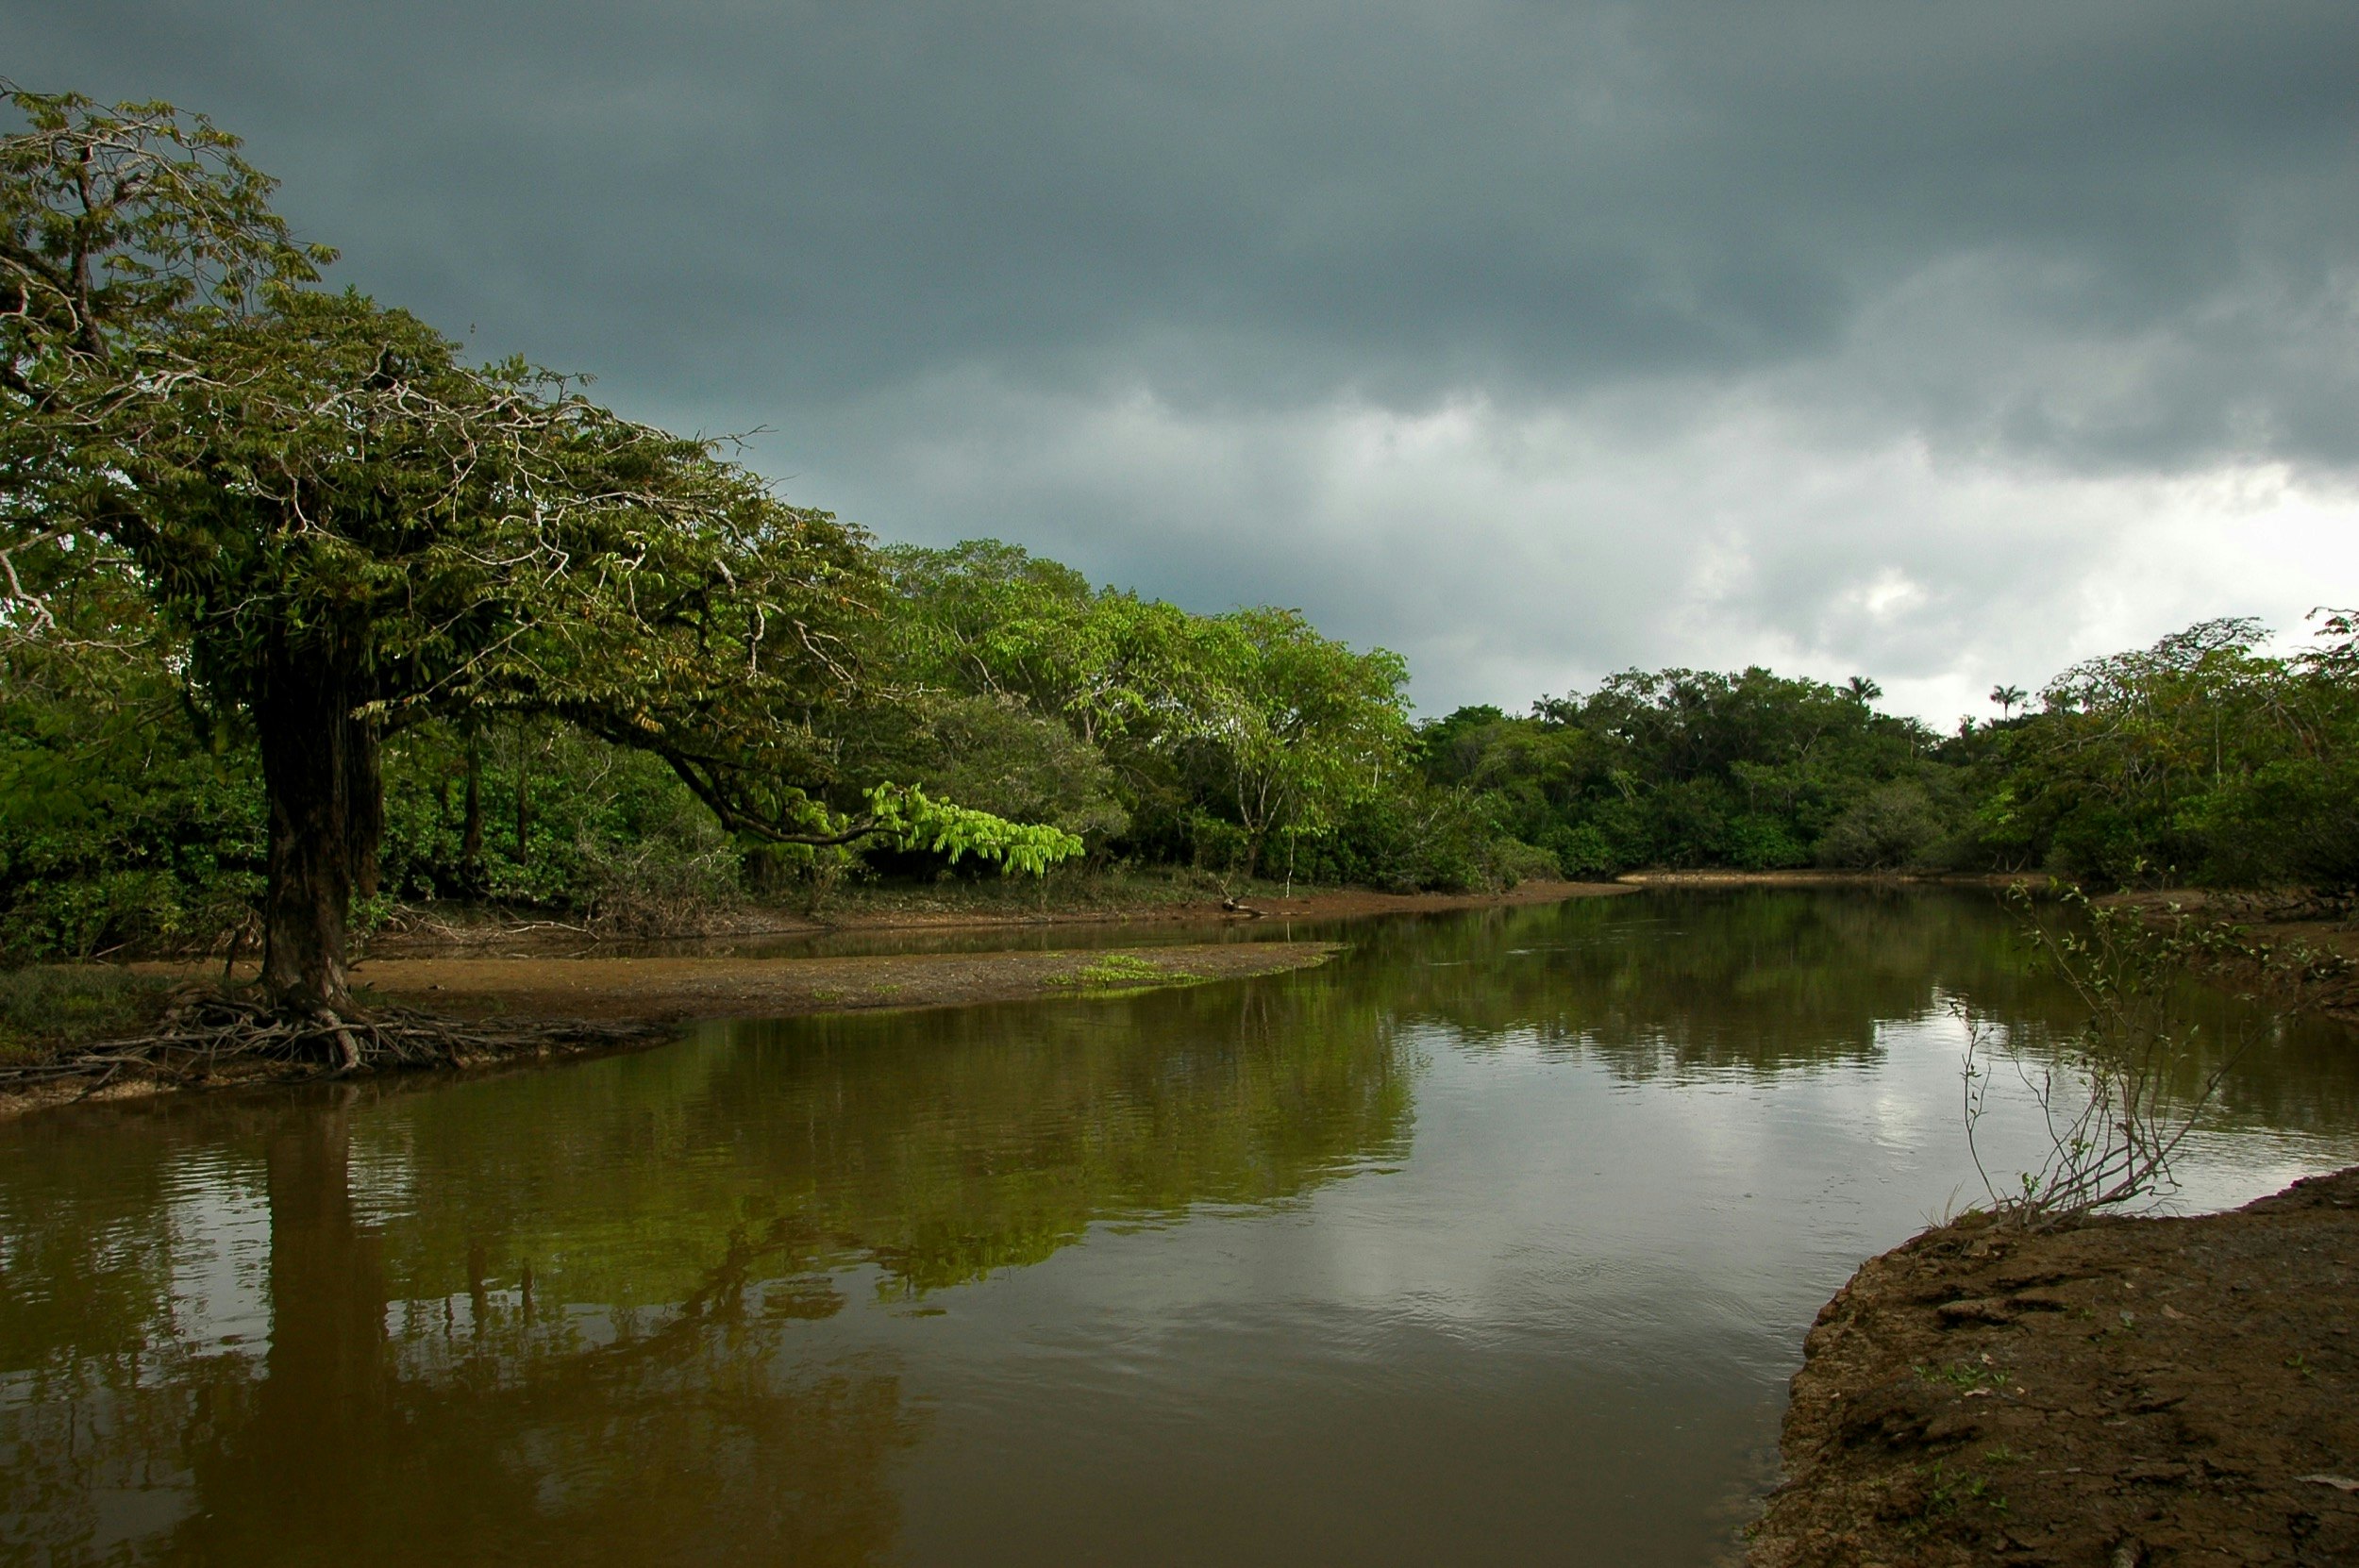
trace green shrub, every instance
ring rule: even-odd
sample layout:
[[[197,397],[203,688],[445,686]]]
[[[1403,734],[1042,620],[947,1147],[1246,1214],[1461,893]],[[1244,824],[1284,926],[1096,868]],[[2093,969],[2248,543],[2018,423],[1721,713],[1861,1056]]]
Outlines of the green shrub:
[[[1897,869],[1924,864],[1948,831],[1927,790],[1913,782],[1897,782],[1878,787],[1841,811],[1819,840],[1815,856],[1820,865],[1848,869]]]

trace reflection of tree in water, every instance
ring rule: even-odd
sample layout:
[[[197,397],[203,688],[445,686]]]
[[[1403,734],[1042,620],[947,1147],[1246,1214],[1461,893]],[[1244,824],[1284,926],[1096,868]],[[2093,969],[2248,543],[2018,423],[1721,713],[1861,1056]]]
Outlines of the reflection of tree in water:
[[[1396,1005],[1404,1018],[1445,1022],[1476,1046],[1514,1040],[1548,1050],[1580,1051],[1633,1078],[1735,1070],[1761,1073],[1875,1056],[1880,1026],[1927,1017],[1939,1009],[1943,989],[2014,992],[2022,978],[2004,925],[1983,899],[1851,892],[1843,895],[1767,890],[1728,894],[1665,893],[1488,911],[1490,918],[1392,936],[1402,947]]]
[[[1098,1221],[1156,1221],[1205,1203],[1263,1203],[1294,1197],[1360,1160],[1398,1151],[1409,1134],[1410,1078],[1374,1001],[1301,976],[1287,980],[1060,1004],[868,1014],[718,1029],[676,1050],[606,1062],[600,1114],[583,1113],[581,1089],[546,1076],[508,1079],[477,1095],[418,1096],[378,1130],[415,1170],[434,1172],[435,1201],[388,1229],[405,1295],[442,1296],[460,1288],[450,1268],[469,1239],[541,1272],[544,1289],[566,1299],[627,1304],[678,1299],[684,1277],[735,1228],[789,1217],[811,1229],[830,1261],[878,1264],[890,1293],[938,1288],[1043,1259]]]
[[[0,1294],[8,1351],[41,1359],[50,1379],[33,1402],[0,1409],[8,1440],[42,1452],[0,1483],[10,1544],[41,1539],[53,1561],[99,1560],[109,1527],[147,1537],[140,1555],[203,1562],[471,1560],[556,1555],[587,1561],[868,1561],[889,1553],[897,1524],[889,1468],[920,1429],[893,1369],[872,1360],[813,1359],[797,1332],[844,1307],[836,1270],[869,1267],[891,1295],[945,1286],[1046,1256],[1098,1220],[1150,1222],[1205,1203],[1263,1203],[1295,1197],[1364,1159],[1398,1154],[1409,1133],[1409,1077],[1372,1003],[1330,987],[1283,982],[1039,1007],[877,1015],[717,1033],[675,1050],[465,1086],[379,1088],[250,1113],[212,1107],[204,1142],[259,1144],[269,1203],[268,1358],[176,1348],[166,1248],[118,1267],[101,1309],[73,1315]],[[150,1238],[164,1230],[162,1176],[111,1185],[113,1209],[12,1240],[54,1280],[92,1277],[110,1237]],[[149,1128],[109,1151],[82,1137],[68,1168],[128,1155],[161,1173],[175,1146]]]
[[[2038,970],[2015,913],[1994,893],[1934,891],[1761,890],[1659,893],[1482,912],[1481,916],[1373,927],[1359,963],[1385,976],[1401,1019],[1445,1023],[1475,1049],[1514,1042],[1594,1058],[1631,1080],[1735,1072],[1765,1076],[1816,1064],[1875,1060],[1887,1026],[1948,1018],[1949,998],[1966,998],[2020,1042],[2032,1065],[2053,1062],[2082,1017],[2063,984]],[[2210,987],[2189,985],[2185,1014],[2200,1026],[2195,1049],[2175,1064],[2169,1089],[2182,1104],[2193,1101],[2225,1055],[2242,1048],[2208,1116],[2221,1125],[2342,1130],[2359,1120],[2359,1088],[2343,1030],[2312,1024],[2256,1033],[2257,1010]]]
[[[379,1236],[358,1216],[348,1185],[346,1114],[307,1109],[277,1118],[265,1133],[271,1211],[269,1352],[260,1364],[238,1354],[172,1356],[169,1322],[147,1324],[142,1336],[164,1353],[143,1369],[125,1358],[74,1357],[76,1381],[50,1381],[35,1402],[7,1410],[13,1458],[0,1500],[10,1522],[1,1540],[59,1563],[104,1560],[112,1539],[164,1529],[135,1544],[136,1557],[196,1563],[467,1561],[561,1554],[571,1561],[644,1563],[744,1560],[863,1564],[889,1555],[898,1521],[887,1466],[919,1430],[891,1369],[859,1362],[805,1370],[781,1351],[790,1326],[834,1303],[808,1281],[809,1239],[783,1226],[740,1233],[686,1299],[630,1326],[584,1335],[580,1317],[478,1287],[465,1315],[389,1309]],[[50,1359],[66,1364],[71,1336]]]
[[[88,1117],[31,1116],[11,1126],[0,1151],[0,1560],[66,1563],[98,1560],[113,1536],[168,1526],[179,1510],[171,1488],[187,1480],[184,1449],[245,1418],[253,1383],[246,1355],[185,1345],[175,1333],[174,1264],[190,1247],[174,1203],[172,1171],[201,1138],[189,1118],[142,1110]],[[223,1179],[221,1199],[231,1201],[233,1179]]]
[[[191,1355],[164,1343],[134,1356],[97,1357],[42,1374],[11,1376],[0,1389],[0,1560],[64,1565],[112,1560],[116,1543],[165,1528],[186,1510],[189,1456],[247,1421],[254,1387],[250,1361],[234,1354]]]

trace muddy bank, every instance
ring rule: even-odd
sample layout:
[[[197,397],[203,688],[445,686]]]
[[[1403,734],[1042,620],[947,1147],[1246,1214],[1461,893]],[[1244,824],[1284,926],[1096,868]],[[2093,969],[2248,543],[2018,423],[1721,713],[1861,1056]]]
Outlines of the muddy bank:
[[[1241,891],[1233,900],[1210,892],[1147,886],[1127,892],[1118,887],[1078,904],[1043,907],[1012,899],[985,904],[916,892],[844,905],[811,917],[774,909],[724,911],[677,932],[617,932],[546,919],[504,919],[473,911],[409,910],[395,926],[370,938],[365,948],[375,959],[495,951],[519,955],[581,952],[594,943],[724,942],[751,938],[792,938],[867,932],[938,932],[1090,926],[1102,926],[1202,925],[1268,919],[1316,921],[1525,905],[1633,892],[1634,884],[1531,880],[1501,892],[1394,894],[1361,889],[1327,889],[1287,894],[1273,887]]]
[[[2300,1009],[2359,1028],[2359,924],[2351,917],[2347,905],[2337,907],[2300,892],[2227,892],[2193,889],[2112,893],[2099,902],[2136,907],[2160,921],[2183,913],[2202,922],[2222,922],[2244,928],[2250,940],[2284,954],[2300,951],[2314,957],[2298,993],[2286,1000]],[[2239,989],[2270,980],[2249,963],[2234,963],[2213,978],[2229,989]]]
[[[467,958],[375,959],[360,972],[371,994],[401,1005],[467,1018],[514,1016],[664,1023],[1034,999],[1252,976],[1311,967],[1342,950],[1336,942],[1271,942],[1155,945],[1133,950],[1032,951],[811,959],[594,958],[570,959]]]
[[[1961,873],[1955,872],[1800,870],[1739,871],[1735,869],[1627,872],[1615,879],[1617,883],[1638,888],[1859,887],[1937,886],[2004,889],[2023,885],[2044,890],[2048,876],[2016,873]]]
[[[2307,1181],[2228,1215],[2101,1220],[2036,1237],[2007,1236],[1973,1223],[1947,1226],[1868,1262],[1820,1313],[1794,1387],[1781,1443],[1787,1476],[1752,1534],[1751,1568],[1882,1564],[1894,1568],[1992,1562],[2126,1568],[2183,1562],[2359,1564],[2359,1168]]]
[[[644,1047],[675,1039],[680,1026],[698,1021],[1106,994],[1274,974],[1315,966],[1343,949],[1333,942],[1263,942],[1248,943],[1169,944],[1139,949],[910,955],[829,959],[376,959],[366,969],[359,997],[366,1009],[403,1009],[454,1025],[451,1052],[435,1066],[464,1070]],[[184,1059],[0,1091],[0,1117],[78,1100],[142,1097],[160,1093],[299,1081],[327,1075],[325,1064],[248,1054],[192,1060]],[[345,1078],[408,1070],[365,1064]],[[146,965],[142,970],[176,976],[187,966]]]

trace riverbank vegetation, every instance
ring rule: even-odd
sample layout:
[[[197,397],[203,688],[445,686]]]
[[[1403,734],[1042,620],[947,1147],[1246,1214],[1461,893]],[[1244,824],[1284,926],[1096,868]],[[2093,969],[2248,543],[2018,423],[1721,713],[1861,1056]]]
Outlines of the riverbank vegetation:
[[[2344,896],[2359,878],[2359,664],[2350,616],[2322,615],[2305,650],[2272,655],[2264,626],[2230,618],[2062,672],[2034,696],[2001,687],[1996,717],[1944,734],[1878,708],[1879,688],[1744,672],[1629,671],[1515,713],[1482,706],[1415,723],[1400,658],[1345,645],[1285,608],[1192,613],[991,540],[937,549],[885,543],[828,514],[787,505],[719,446],[635,425],[588,400],[579,383],[512,361],[481,367],[415,317],[317,281],[332,253],[295,242],[230,137],[166,108],[20,95],[0,167],[0,397],[8,404],[0,503],[0,952],[15,963],[125,953],[262,953],[273,990],[311,1006],[342,1006],[346,915],[366,930],[402,909],[500,908],[610,932],[661,935],[748,904],[807,909],[862,889],[962,887],[1021,869],[1117,902],[1122,878],[1233,892],[1263,882],[1458,890],[1664,867],[2048,871],[2098,885],[2299,884]]]
[[[949,550],[872,549],[882,592],[862,650],[867,700],[811,716],[810,777],[819,802],[845,813],[885,783],[1071,835],[1085,852],[1056,874],[1059,898],[1112,907],[1266,880],[1464,891],[1539,877],[1600,878],[1640,868],[2034,871],[2103,886],[2305,886],[2345,895],[2359,873],[2359,718],[2349,622],[2334,617],[2310,650],[2269,657],[2250,623],[2217,624],[2059,676],[2033,709],[1943,735],[1876,708],[1872,691],[1747,672],[1630,672],[1518,716],[1479,707],[1413,726],[1399,659],[1347,648],[1284,610],[1205,616],[1108,589],[1011,546],[982,542]],[[0,656],[0,942],[19,961],[120,952],[218,952],[251,940],[268,861],[266,795],[255,740],[188,683],[187,654],[125,594],[108,619],[77,603],[77,647],[20,636]],[[691,930],[718,909],[869,902],[901,885],[959,905],[1029,907],[1049,890],[998,892],[997,867],[900,842],[785,844],[728,826],[660,758],[544,713],[422,721],[383,742],[384,824],[375,887],[358,909],[374,926],[403,906],[494,906],[626,935]]]

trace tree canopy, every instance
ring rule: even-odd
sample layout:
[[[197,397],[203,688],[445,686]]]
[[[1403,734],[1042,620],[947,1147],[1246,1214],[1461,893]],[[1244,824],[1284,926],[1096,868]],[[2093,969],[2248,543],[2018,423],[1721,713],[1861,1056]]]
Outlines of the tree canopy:
[[[10,629],[54,634],[56,590],[93,571],[137,585],[184,655],[191,694],[253,728],[268,809],[264,982],[280,998],[328,1009],[347,1006],[343,925],[352,894],[374,892],[382,823],[381,744],[424,719],[545,714],[660,757],[728,829],[786,841],[833,842],[879,832],[1039,867],[1079,849],[1079,842],[876,784],[855,816],[828,809],[829,751],[811,716],[862,688],[855,623],[874,614],[878,584],[864,538],[826,514],[787,506],[710,441],[678,437],[612,414],[566,378],[514,361],[473,367],[449,340],[406,312],[313,286],[330,253],[296,242],[232,137],[160,104],[116,108],[17,92],[11,100],[30,128],[0,141],[0,387],[8,403],[0,475]]]

